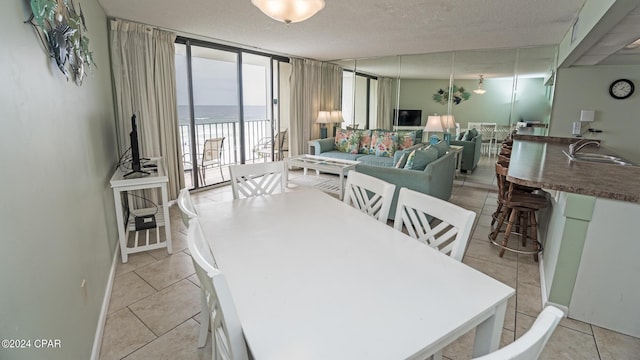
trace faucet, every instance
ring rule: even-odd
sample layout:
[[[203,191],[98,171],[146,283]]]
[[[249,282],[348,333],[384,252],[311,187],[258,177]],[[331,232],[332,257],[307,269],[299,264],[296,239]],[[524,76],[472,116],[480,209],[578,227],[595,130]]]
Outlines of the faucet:
[[[581,139],[576,142],[569,145],[569,155],[573,156],[574,155],[583,148],[589,145],[595,145],[600,148],[600,142],[595,140],[586,139],[582,138],[584,139]]]

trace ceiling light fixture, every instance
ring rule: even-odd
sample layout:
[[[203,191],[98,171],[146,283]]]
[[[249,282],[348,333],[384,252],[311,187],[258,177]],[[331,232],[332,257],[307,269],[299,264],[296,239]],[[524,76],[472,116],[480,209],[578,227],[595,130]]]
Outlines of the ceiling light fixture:
[[[251,0],[252,4],[257,7],[265,14],[275,20],[286,23],[286,24],[300,22],[308,19],[324,8],[325,4],[324,0]]]
[[[472,91],[476,94],[481,95],[485,93],[486,93],[486,91],[483,87],[483,81],[484,83],[483,75],[479,75],[480,79],[479,80],[478,88]]]

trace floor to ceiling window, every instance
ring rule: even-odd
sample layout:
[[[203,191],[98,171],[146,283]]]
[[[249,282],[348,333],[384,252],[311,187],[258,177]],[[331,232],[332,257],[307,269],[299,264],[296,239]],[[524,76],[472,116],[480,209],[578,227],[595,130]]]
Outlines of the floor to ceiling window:
[[[220,183],[229,180],[228,165],[259,161],[269,161],[273,159],[273,141],[281,129],[278,103],[279,75],[280,64],[288,59],[265,54],[247,52],[240,49],[181,38],[176,41],[176,78],[179,127],[181,135],[185,182],[187,188],[199,188]]]

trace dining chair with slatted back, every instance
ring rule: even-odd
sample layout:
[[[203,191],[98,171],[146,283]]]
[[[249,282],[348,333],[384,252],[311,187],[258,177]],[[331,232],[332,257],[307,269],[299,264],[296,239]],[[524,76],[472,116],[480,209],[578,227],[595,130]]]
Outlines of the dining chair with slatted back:
[[[183,214],[183,222],[186,215],[188,218],[186,226],[188,230],[188,246],[193,255],[191,248],[194,248],[208,263],[215,264],[215,261],[211,252],[202,235],[201,229],[194,230],[192,235],[192,229],[190,229],[193,220],[197,220],[197,214],[187,209]],[[201,301],[200,324],[200,330],[198,343],[198,347],[200,348],[205,347],[210,323],[210,316],[208,311],[207,296],[204,287],[201,286]],[[180,200],[181,192],[178,199],[178,203],[181,211],[183,210]],[[199,222],[194,221],[199,226]]]
[[[285,165],[281,160],[277,162],[257,163],[252,164],[234,165],[230,166],[232,190],[234,199],[246,198],[284,192],[287,184]]]
[[[343,198],[343,202],[350,205],[381,222],[386,223],[387,221],[395,189],[395,185],[371,176],[351,170],[348,173]]]
[[[432,196],[405,188],[400,188],[394,225],[395,230],[403,231],[403,226],[410,236],[450,256],[458,261],[462,260],[472,229],[476,213]]]
[[[551,306],[547,306],[539,315],[530,329],[523,335],[512,343],[498,350],[474,360],[501,360],[505,359],[520,360],[533,360],[538,359],[548,341],[559,323],[565,314],[558,308]]]
[[[247,348],[242,329],[233,300],[223,273],[218,269],[208,244],[203,234],[198,218],[191,220],[188,232],[188,245],[192,258],[193,263],[202,291],[205,295],[206,305],[201,311],[208,316],[207,324],[211,325],[213,359],[249,360]],[[206,331],[205,333],[205,344],[206,342]]]
[[[188,189],[185,188],[180,190],[179,195],[177,201],[178,206],[181,212],[182,220],[186,228],[188,228],[190,219],[194,218],[198,216],[197,210],[196,210],[191,198],[190,193]]]

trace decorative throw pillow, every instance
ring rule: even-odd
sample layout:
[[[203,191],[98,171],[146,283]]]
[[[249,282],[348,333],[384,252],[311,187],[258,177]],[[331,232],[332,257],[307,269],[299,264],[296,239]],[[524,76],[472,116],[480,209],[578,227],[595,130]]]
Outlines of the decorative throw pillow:
[[[337,129],[335,140],[335,146],[338,151],[353,154],[357,154],[359,147],[359,134],[353,130]]]
[[[403,150],[408,148],[412,146],[416,143],[416,135],[415,131],[410,131],[408,132],[398,132],[398,150]]]
[[[395,132],[385,132],[377,135],[376,143],[373,142],[372,138],[372,147],[375,145],[375,155],[385,157],[392,157],[397,149],[398,144],[397,135]]]
[[[403,152],[396,163],[395,163],[394,167],[396,168],[403,169],[406,163],[407,154]]]
[[[432,148],[435,148],[437,151],[437,157],[440,157],[447,153],[449,150],[449,146],[446,142],[442,141],[441,141],[438,143],[433,145]]]
[[[371,143],[369,151],[370,156],[371,155],[375,155],[376,153],[376,146],[378,139],[385,131],[378,130],[374,129],[375,130],[371,130]]]
[[[414,170],[424,170],[428,164],[438,159],[438,150],[434,147],[424,150],[416,150],[415,155],[411,169]]]
[[[465,139],[466,140],[470,141],[478,135],[477,129],[473,128],[469,130],[468,129]]]
[[[359,142],[359,146],[358,153],[361,154],[370,154],[370,151],[372,138],[371,134],[372,134],[371,130],[363,130],[359,131],[359,133],[360,137]]]
[[[466,131],[461,132],[457,137],[457,140],[461,141],[462,140],[463,140],[466,134]]]
[[[414,162],[416,154],[417,153],[415,152],[419,150],[413,150],[408,156],[405,164],[404,169],[408,170],[412,169]]]

